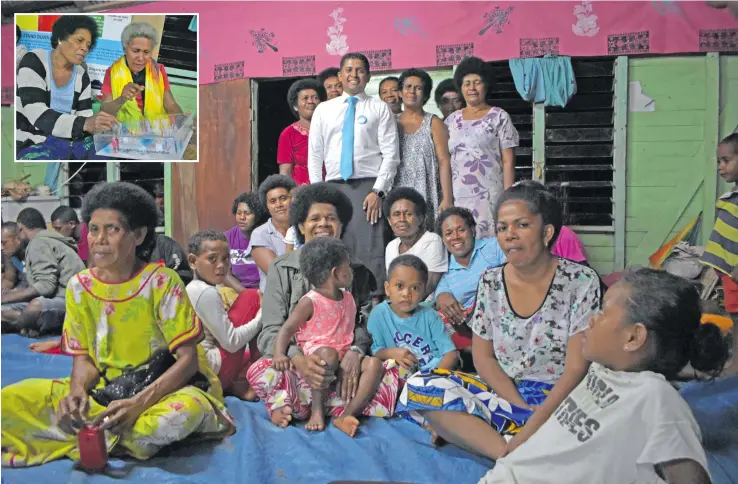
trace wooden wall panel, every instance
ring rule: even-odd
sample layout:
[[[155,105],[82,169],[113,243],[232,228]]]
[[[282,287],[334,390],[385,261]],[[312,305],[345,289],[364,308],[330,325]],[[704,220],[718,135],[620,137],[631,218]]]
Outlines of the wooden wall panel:
[[[200,86],[198,136],[200,145],[199,163],[175,163],[172,170],[173,238],[185,247],[189,237],[198,230],[210,228],[224,231],[234,225],[231,209],[233,200],[239,193],[249,190],[251,185],[251,109],[250,82],[248,78]]]

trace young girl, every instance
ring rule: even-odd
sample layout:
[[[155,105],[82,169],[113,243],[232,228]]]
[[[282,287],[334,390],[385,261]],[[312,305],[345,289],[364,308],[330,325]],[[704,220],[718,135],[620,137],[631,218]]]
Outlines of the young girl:
[[[444,369],[453,370],[458,364],[459,356],[439,314],[431,307],[420,304],[429,277],[428,266],[418,257],[411,254],[404,254],[397,257],[390,263],[385,284],[385,291],[388,299],[375,307],[370,314],[367,327],[373,338],[372,353],[381,360],[394,359],[401,367],[401,377],[408,376],[417,370]]]
[[[188,243],[188,262],[195,279],[186,286],[186,291],[198,317],[203,322],[205,338],[202,342],[210,368],[218,375],[224,391],[244,400],[251,401],[258,400],[246,377],[246,372],[253,359],[251,353],[247,359],[245,353],[246,345],[257,335],[261,328],[261,316],[259,295],[256,289],[249,289],[242,291],[238,298],[239,313],[235,321],[235,311],[226,309],[223,299],[216,286],[223,283],[230,270],[230,249],[225,234],[211,230],[199,231],[191,237]]]
[[[592,316],[583,342],[583,356],[592,363],[585,379],[575,388],[540,429],[518,448],[497,461],[496,465],[479,483],[488,484],[539,482],[544,475],[547,482],[647,483],[706,484],[710,482],[704,450],[701,445],[699,428],[689,407],[669,382],[689,361],[695,369],[707,372],[718,372],[724,363],[727,351],[719,329],[711,324],[701,324],[700,295],[688,281],[662,271],[644,269],[629,274],[608,290],[604,299],[603,311]]]
[[[337,371],[344,356],[353,343],[356,312],[356,307],[353,297],[344,289],[351,286],[353,277],[348,249],[339,239],[320,237],[309,242],[301,248],[300,261],[300,270],[314,288],[302,298],[279,331],[275,341],[273,368],[283,371],[291,368],[291,360],[285,355],[290,339],[294,336],[298,345],[306,355],[318,354],[330,370]],[[376,391],[382,377],[382,367],[375,358],[365,357],[362,362],[356,393],[346,406],[342,415],[334,419],[334,425],[352,438],[360,425],[356,417],[364,408]],[[312,388],[312,414],[305,428],[318,431],[325,429],[325,390]]]

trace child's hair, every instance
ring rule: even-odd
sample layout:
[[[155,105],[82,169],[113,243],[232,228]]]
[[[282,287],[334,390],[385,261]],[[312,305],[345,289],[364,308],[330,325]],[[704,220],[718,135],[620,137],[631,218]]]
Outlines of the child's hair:
[[[729,135],[724,138],[720,143],[721,144],[726,144],[731,145],[735,154],[738,154],[738,132]]]
[[[228,243],[226,236],[222,233],[212,229],[199,231],[190,237],[187,248],[189,253],[198,256],[201,254],[202,246],[205,241],[223,241]]]
[[[557,239],[563,224],[563,216],[561,206],[557,199],[540,183],[532,180],[527,180],[514,184],[503,192],[498,199],[495,208],[495,218],[499,218],[499,211],[503,204],[512,201],[523,201],[534,215],[539,215],[542,217],[543,225],[553,225],[554,229],[554,234],[550,242],[551,247]]]
[[[429,273],[427,266],[419,257],[411,254],[404,254],[393,259],[389,266],[387,273],[387,278],[389,281],[395,269],[400,266],[414,268],[419,274],[424,284],[427,284]]]
[[[321,287],[330,279],[331,271],[350,259],[348,247],[339,239],[328,237],[318,237],[305,244],[300,250],[301,251],[299,259],[300,271],[311,284],[316,287]]]
[[[701,324],[701,312],[700,296],[696,288],[687,280],[660,270],[648,269],[640,269],[626,274],[621,281],[630,287],[630,296],[627,302],[627,316],[629,324],[640,323],[646,327],[651,346],[649,359],[642,369],[662,374],[669,378],[673,377],[689,363],[697,370],[709,373],[721,370],[727,358],[727,347],[719,328],[713,324]]]

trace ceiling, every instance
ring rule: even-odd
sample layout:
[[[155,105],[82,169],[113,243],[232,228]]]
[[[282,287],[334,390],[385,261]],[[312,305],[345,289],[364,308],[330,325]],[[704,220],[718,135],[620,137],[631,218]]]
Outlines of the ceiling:
[[[19,13],[67,13],[96,12],[135,4],[150,3],[145,1],[119,0],[65,1],[16,1],[6,0],[2,2],[2,24],[14,23],[14,14]]]

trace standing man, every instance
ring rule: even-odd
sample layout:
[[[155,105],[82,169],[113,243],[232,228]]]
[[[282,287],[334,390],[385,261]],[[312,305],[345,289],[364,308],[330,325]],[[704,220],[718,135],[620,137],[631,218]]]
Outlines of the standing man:
[[[308,169],[311,183],[322,182],[323,166],[326,172],[325,180],[339,185],[352,202],[354,214],[348,226],[344,228],[343,239],[349,247],[353,256],[361,260],[373,273],[377,281],[376,297],[381,297],[384,291],[385,271],[383,226],[380,222],[382,200],[391,187],[400,161],[398,135],[396,120],[385,102],[364,92],[370,77],[369,61],[362,53],[347,53],[341,60],[339,76],[344,91],[341,96],[318,105],[313,115],[309,137]]]
[[[379,98],[386,103],[393,114],[398,115],[402,113],[402,107],[401,90],[398,77],[390,76],[382,80],[379,85]]]

